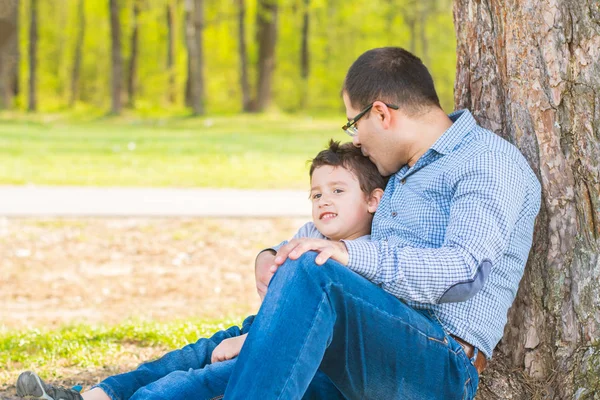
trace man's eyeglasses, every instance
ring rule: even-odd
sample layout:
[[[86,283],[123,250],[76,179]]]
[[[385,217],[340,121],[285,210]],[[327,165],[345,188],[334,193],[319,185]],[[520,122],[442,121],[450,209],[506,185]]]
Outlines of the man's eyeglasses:
[[[354,137],[358,134],[358,130],[356,126],[357,121],[361,118],[372,108],[374,103],[372,103],[364,109],[353,118],[350,120],[342,128],[350,137]],[[396,110],[400,108],[395,105],[384,103],[387,107]]]

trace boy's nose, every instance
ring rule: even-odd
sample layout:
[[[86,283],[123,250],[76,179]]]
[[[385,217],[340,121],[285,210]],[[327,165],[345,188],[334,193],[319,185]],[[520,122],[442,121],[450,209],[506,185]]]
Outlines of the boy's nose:
[[[330,205],[330,199],[328,197],[322,196],[321,197],[319,200],[319,206],[321,207]]]

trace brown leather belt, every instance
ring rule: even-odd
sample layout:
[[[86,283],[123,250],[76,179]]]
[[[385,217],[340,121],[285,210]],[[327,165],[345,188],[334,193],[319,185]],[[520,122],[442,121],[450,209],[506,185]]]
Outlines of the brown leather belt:
[[[479,351],[478,352],[474,365],[479,375],[484,371],[487,365],[487,360],[483,352]],[[475,347],[456,336],[450,335],[462,346],[464,350],[467,357],[472,358],[475,350]]]

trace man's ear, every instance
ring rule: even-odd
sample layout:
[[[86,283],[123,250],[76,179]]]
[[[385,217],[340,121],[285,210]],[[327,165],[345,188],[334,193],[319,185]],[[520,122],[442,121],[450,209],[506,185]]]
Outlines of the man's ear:
[[[383,102],[379,101],[375,101],[372,108],[371,113],[376,115],[376,116],[382,123],[384,129],[389,129],[392,123],[392,114],[390,109]]]
[[[384,191],[380,188],[375,188],[371,193],[368,200],[368,212],[373,213],[375,212],[382,198]]]

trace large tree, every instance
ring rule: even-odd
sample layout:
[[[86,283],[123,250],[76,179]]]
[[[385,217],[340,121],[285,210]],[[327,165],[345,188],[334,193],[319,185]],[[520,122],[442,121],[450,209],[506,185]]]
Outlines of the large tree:
[[[19,54],[18,31],[18,16],[19,0],[5,0],[0,7],[0,109],[12,107],[13,98],[18,90],[18,70]]]
[[[458,66],[455,95],[456,107],[471,109],[480,123],[515,144],[522,151],[537,174],[543,186],[543,203],[536,225],[533,249],[515,302],[510,312],[505,335],[481,381],[479,399],[507,398],[590,399],[598,399],[600,394],[600,59],[600,3],[596,0],[456,0],[454,11],[458,45]]]

